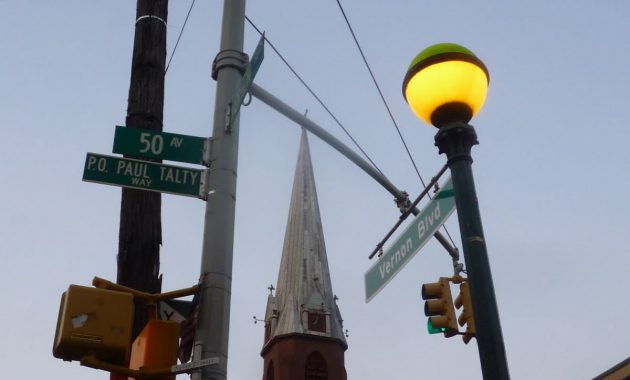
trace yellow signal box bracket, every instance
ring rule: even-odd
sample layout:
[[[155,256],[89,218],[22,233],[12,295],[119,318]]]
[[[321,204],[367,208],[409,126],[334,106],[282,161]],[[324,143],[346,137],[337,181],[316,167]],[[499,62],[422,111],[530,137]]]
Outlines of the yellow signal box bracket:
[[[216,364],[216,359],[194,365],[187,364],[176,367],[177,345],[179,334],[179,323],[171,321],[163,321],[155,320],[157,302],[195,294],[200,289],[198,285],[189,288],[158,294],[145,293],[96,277],[92,280],[95,288],[73,285],[63,293],[61,303],[53,347],[53,356],[68,361],[79,360],[82,365],[138,379],[173,379],[174,374],[188,372],[201,366]],[[143,299],[149,309],[149,322],[132,346],[131,341],[131,332],[133,321],[133,297]],[[126,366],[131,356],[131,369]]]
[[[169,292],[155,294],[142,292],[128,287],[126,287],[98,277],[94,277],[92,283],[94,287],[99,288],[128,293],[138,298],[145,300],[148,306],[152,306],[161,301],[173,299],[191,295],[193,295],[199,290],[199,285],[196,285],[189,288],[181,289]]]

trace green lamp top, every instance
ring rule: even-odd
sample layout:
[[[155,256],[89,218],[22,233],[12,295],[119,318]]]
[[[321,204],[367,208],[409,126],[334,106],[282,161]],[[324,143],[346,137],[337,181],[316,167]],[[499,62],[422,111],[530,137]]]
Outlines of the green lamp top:
[[[473,52],[466,48],[460,45],[453,43],[439,43],[428,47],[423,50],[414,58],[409,67],[409,70],[418,63],[430,57],[442,54],[451,53],[456,53],[465,54],[474,57],[476,57]]]
[[[439,43],[428,47],[421,51],[412,61],[407,71],[403,84],[403,93],[407,83],[414,74],[426,67],[437,63],[454,60],[464,61],[472,63],[480,67],[485,73],[489,84],[489,73],[486,67],[480,59],[470,50],[460,45],[453,43]]]

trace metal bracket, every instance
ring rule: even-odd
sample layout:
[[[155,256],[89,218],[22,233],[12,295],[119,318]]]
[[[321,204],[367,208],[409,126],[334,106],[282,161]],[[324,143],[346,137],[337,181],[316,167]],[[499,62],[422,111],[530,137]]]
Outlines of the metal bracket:
[[[227,49],[219,52],[213,61],[212,66],[212,79],[217,80],[218,76],[218,72],[222,69],[226,67],[231,67],[237,69],[242,75],[245,71],[249,60],[249,56],[245,53],[235,50],[231,49]]]
[[[175,374],[188,373],[193,370],[202,368],[207,366],[216,365],[220,362],[218,357],[211,357],[213,358],[208,358],[183,364],[177,365],[171,367],[171,373]]]
[[[160,301],[173,299],[193,295],[199,290],[199,284],[195,285],[191,287],[172,291],[163,293],[147,293],[118,284],[112,282],[95,276],[92,281],[92,285],[96,288],[106,289],[128,293],[137,298],[141,299],[150,304],[155,304]]]
[[[198,369],[213,365],[217,365],[220,361],[218,357],[207,358],[195,361],[195,355],[192,362],[174,366],[155,369],[151,369],[143,368],[136,370],[115,364],[113,364],[100,360],[93,356],[86,356],[81,359],[80,365],[103,370],[113,373],[140,380],[152,380],[163,379],[167,377],[171,374],[192,373],[194,379],[201,379],[201,371]]]
[[[411,201],[409,200],[409,196],[407,192],[403,191],[400,191],[400,196],[395,198],[394,200],[401,213],[405,213],[411,206]]]
[[[212,154],[212,150],[214,139],[213,137],[210,137],[205,140],[203,150],[202,160],[202,164],[207,167],[210,168],[213,160]]]
[[[455,260],[453,260],[454,274],[455,276],[459,276],[463,271],[464,273],[464,264],[459,262]]]
[[[224,132],[227,134],[231,134],[232,130],[232,118],[233,108],[233,103],[231,100],[226,107],[225,116]]]
[[[263,319],[260,319],[255,316],[253,316],[254,324],[257,324],[259,322],[267,322]]]
[[[166,21],[162,18],[158,16],[152,15],[148,14],[150,15],[145,15],[141,16],[136,19],[135,25],[137,25],[139,21],[146,19],[153,19],[159,21],[166,27],[167,27],[167,25]]]
[[[200,179],[200,184],[198,197],[206,202],[210,191],[209,186],[210,169],[205,169],[202,174],[201,178]]]
[[[199,361],[201,361],[202,351],[202,347],[201,343],[197,342],[195,342],[193,346],[192,358],[192,362]],[[202,371],[198,370],[194,370],[191,374],[191,380],[202,380]]]

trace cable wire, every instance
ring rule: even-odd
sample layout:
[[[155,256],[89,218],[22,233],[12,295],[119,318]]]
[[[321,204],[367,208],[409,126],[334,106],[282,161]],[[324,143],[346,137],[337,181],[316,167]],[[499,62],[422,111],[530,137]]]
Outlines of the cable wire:
[[[386,109],[394,126],[395,127],[407,153],[418,176],[423,186],[426,187],[425,183],[422,177],[414,160],[411,155],[410,151],[402,135],[398,124],[395,119],[387,102],[386,101],[378,83],[368,62],[353,29],[339,0],[336,0],[340,10],[343,16],[356,45],[367,68],[374,84]]]
[[[302,84],[333,119],[336,123],[346,134],[354,144],[379,173],[383,174],[381,170],[367,154],[349,132],[332,112],[324,103],[321,99],[302,78],[278,50],[268,38],[251,20],[247,15],[245,18],[248,22],[264,39],[283,62]]]
[[[418,176],[423,187],[426,187],[425,183],[413,158],[398,125],[377,81],[369,63],[368,62],[366,57],[355,33],[345,12],[343,7],[340,2],[340,0],[336,0],[336,1],[355,43],[366,67],[377,90],[383,103],[392,122],[398,134],[410,160]],[[455,246],[456,246],[452,238],[445,225],[442,225],[451,242]],[[428,199],[432,199],[430,195]]]
[[[192,10],[196,0],[192,0],[190,7],[187,14],[183,25],[181,29],[170,57],[164,72],[166,74],[173,58],[181,38]]]

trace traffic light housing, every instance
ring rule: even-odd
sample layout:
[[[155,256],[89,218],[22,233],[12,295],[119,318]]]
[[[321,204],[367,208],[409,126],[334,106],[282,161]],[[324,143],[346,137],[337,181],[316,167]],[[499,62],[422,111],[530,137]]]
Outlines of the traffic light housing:
[[[122,292],[74,285],[70,285],[69,289],[62,295],[53,348],[53,355],[58,358],[69,361],[80,360],[85,356],[92,355],[98,359],[115,364],[124,365],[129,358],[134,310],[133,306],[133,295]]]
[[[442,276],[437,283],[428,283],[422,285],[422,298],[426,301],[424,307],[425,315],[429,317],[427,323],[427,330],[432,334],[443,332],[445,337],[450,337],[457,334],[458,330],[453,301],[450,289],[450,279]]]
[[[460,292],[455,301],[455,307],[458,309],[462,308],[462,311],[458,318],[459,325],[463,327],[465,324],[466,328],[463,338],[464,343],[468,344],[471,339],[476,336],[474,317],[470,295],[469,283],[465,281],[460,284]]]

